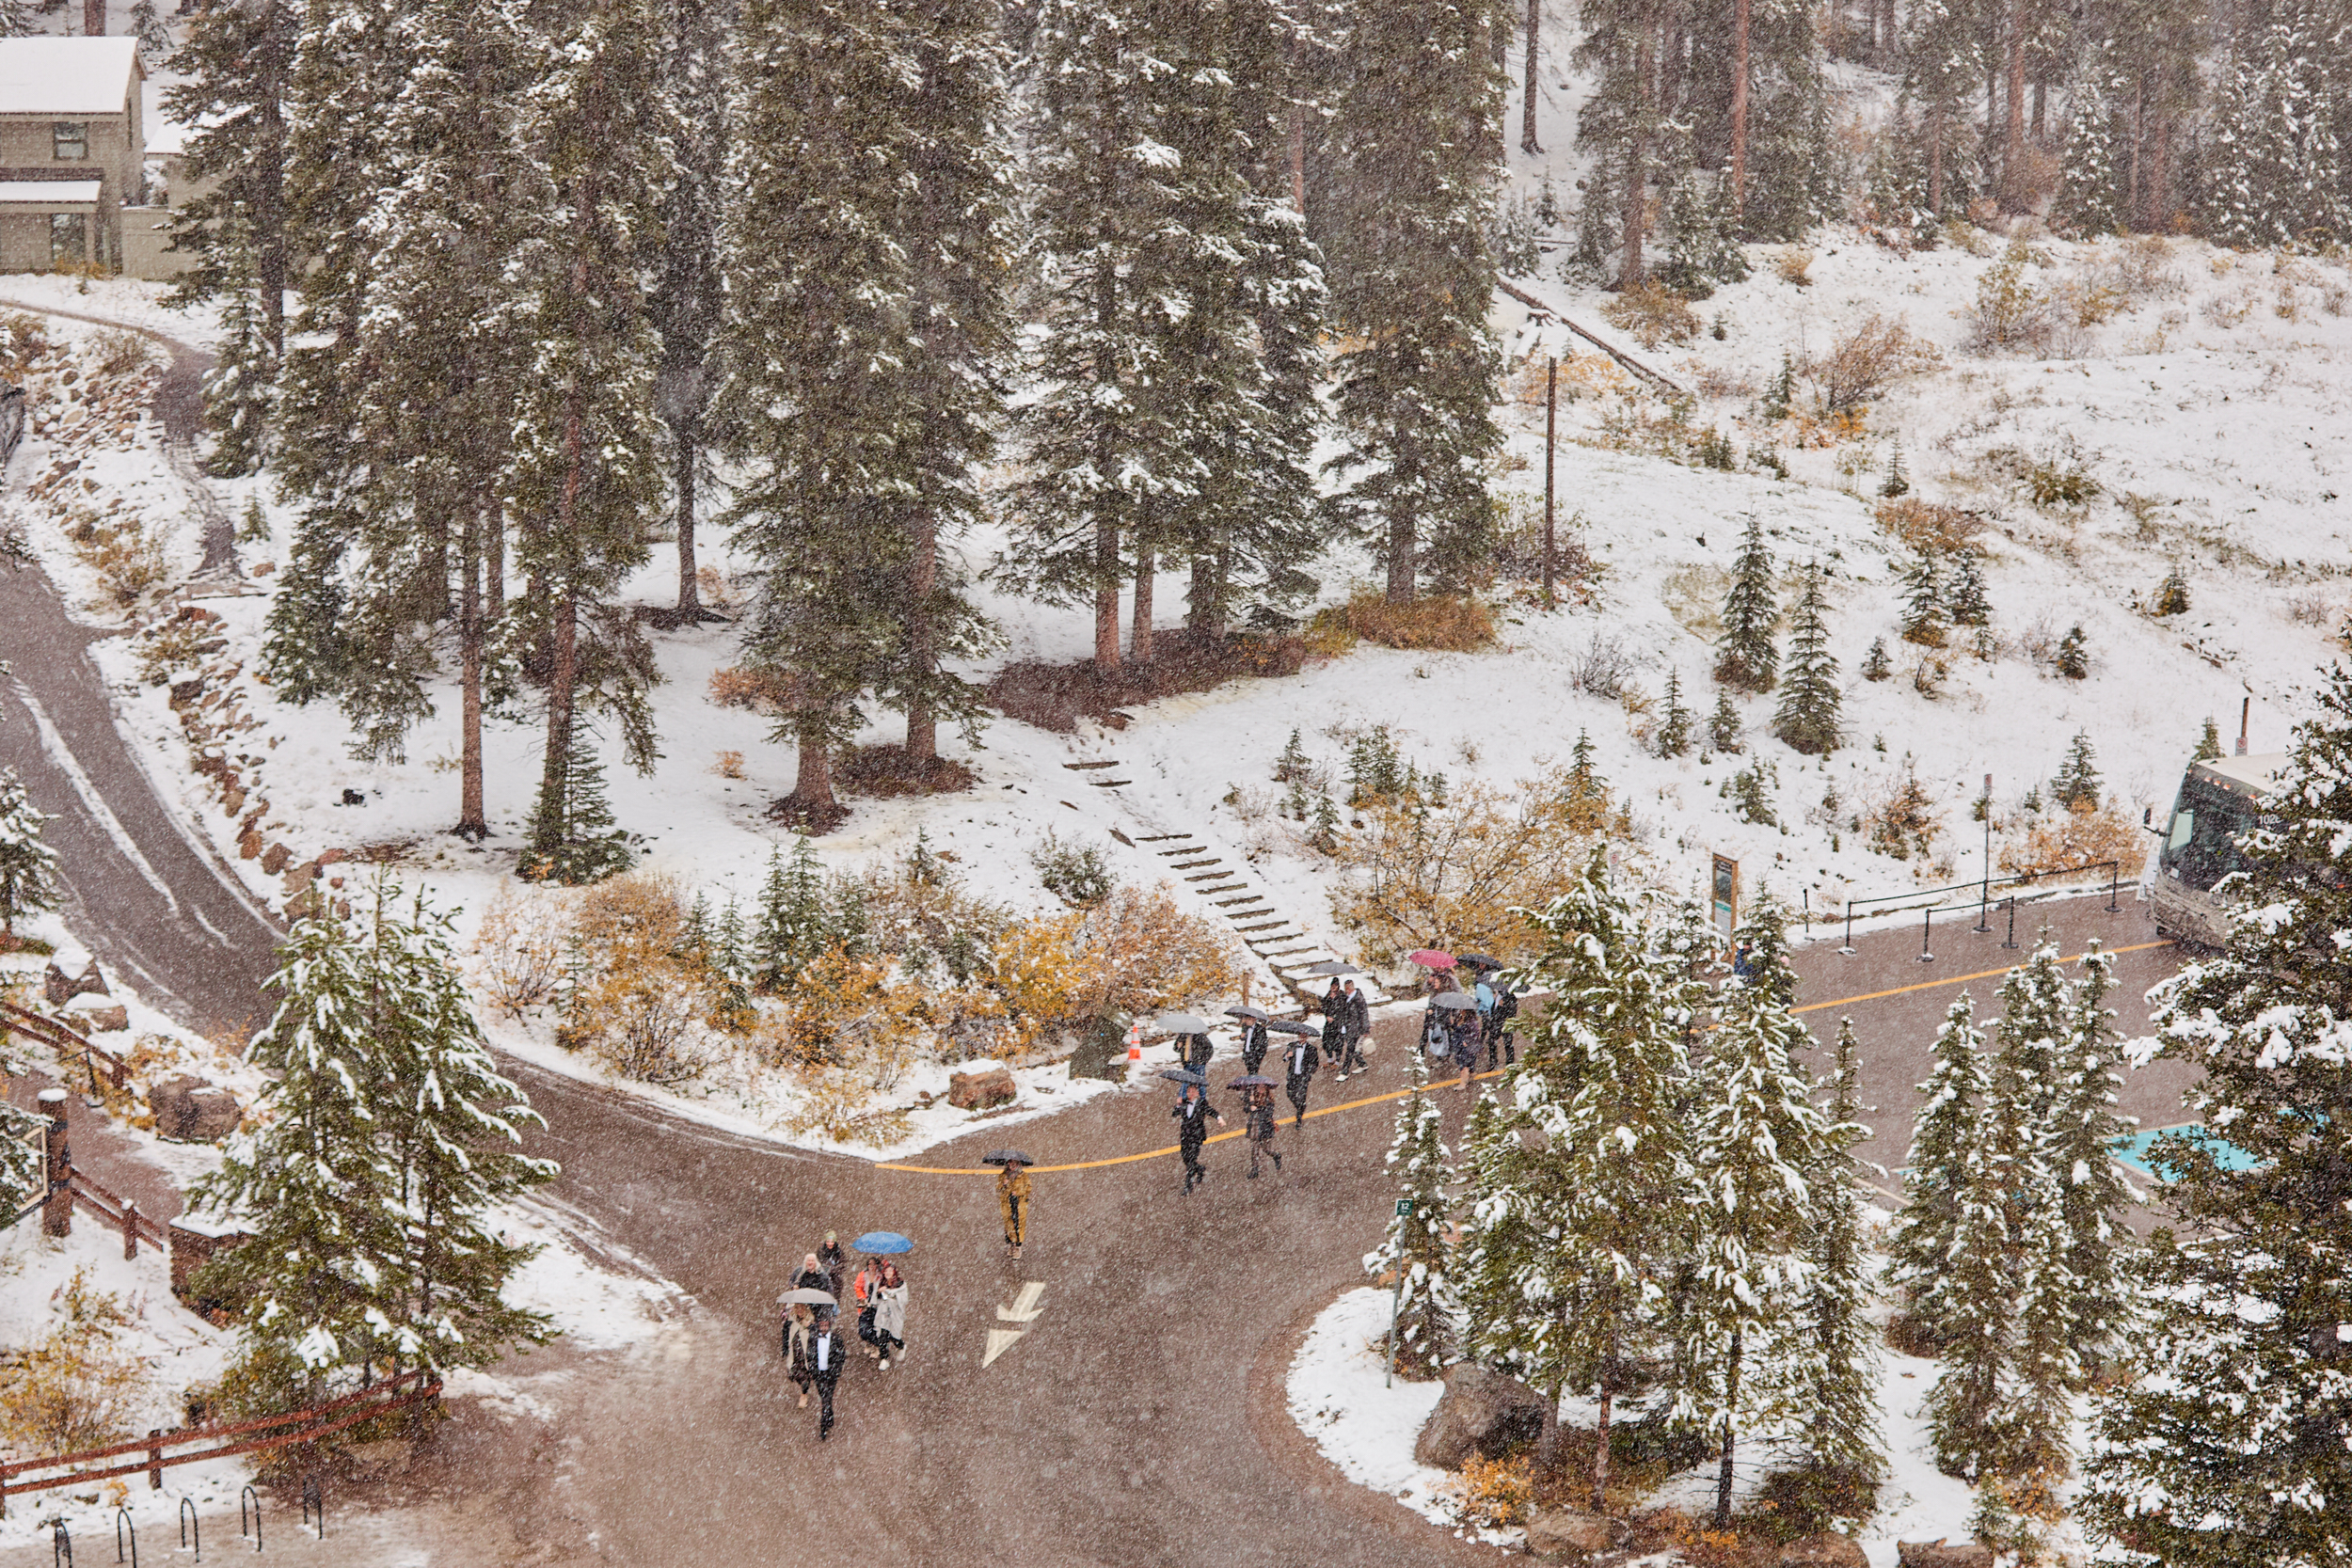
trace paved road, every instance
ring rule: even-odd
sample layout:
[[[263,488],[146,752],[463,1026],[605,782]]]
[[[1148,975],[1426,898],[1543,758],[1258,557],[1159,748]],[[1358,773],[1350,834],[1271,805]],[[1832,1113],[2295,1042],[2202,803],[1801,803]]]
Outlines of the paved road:
[[[1357,1281],[1392,1197],[1379,1168],[1391,1120],[1384,1103],[1323,1116],[1284,1136],[1295,1154],[1282,1176],[1248,1182],[1238,1139],[1216,1146],[1207,1188],[1183,1198],[1172,1155],[1039,1180],[1034,1239],[1023,1264],[1004,1261],[987,1180],[895,1171],[718,1134],[606,1090],[522,1069],[549,1127],[539,1148],[565,1165],[556,1196],[692,1294],[702,1310],[670,1353],[572,1360],[560,1452],[485,1422],[457,1429],[412,1488],[416,1505],[355,1526],[338,1560],[466,1563],[602,1560],[640,1566],[792,1560],[850,1548],[866,1562],[1168,1565],[1444,1563],[1480,1556],[1398,1506],[1344,1484],[1301,1438],[1284,1410],[1282,1372],[1307,1322],[1337,1291]],[[104,688],[44,580],[28,572],[0,578],[0,657],[14,661],[0,757],[24,770],[62,857],[74,930],[162,1006],[199,1026],[255,1019],[273,928],[162,803],[115,731]],[[858,1360],[843,1382],[841,1428],[823,1449],[776,1370],[771,1300],[791,1262],[828,1227],[848,1233],[882,1225],[915,1236],[909,1360],[886,1373]],[[1850,1009],[1862,1034],[1877,1159],[1896,1164],[1928,1040],[1960,976],[2018,957],[1956,928],[1925,965],[1909,932],[1865,939],[1852,958],[1820,942],[1798,958],[1818,1034]],[[1035,1153],[1057,1163],[1161,1148],[1168,1140],[1165,1101],[1140,1094],[1105,1098],[1019,1132]],[[2135,905],[2113,916],[2080,899],[2050,908],[2069,954],[2095,934],[2115,947],[2154,940]],[[1025,1283],[1043,1288],[1024,1337],[984,1370],[982,1349]],[[2138,993],[2171,964],[2170,949],[2129,953],[2117,1003],[2137,1033]],[[2131,1106],[2156,1122],[2176,1118],[2177,1080],[2136,1075]],[[1390,1034],[1360,1090],[1378,1095],[1402,1084],[1402,1042]],[[993,1139],[984,1128],[925,1163],[969,1165]],[[1972,983],[1988,1006],[1995,979]]]

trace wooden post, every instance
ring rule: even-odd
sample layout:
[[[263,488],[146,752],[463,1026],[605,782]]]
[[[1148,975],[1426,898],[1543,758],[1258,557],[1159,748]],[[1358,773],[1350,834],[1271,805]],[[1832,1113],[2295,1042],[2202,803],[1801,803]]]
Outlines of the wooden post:
[[[128,1261],[135,1261],[137,1257],[138,1230],[138,1211],[135,1203],[126,1201],[123,1207],[122,1221],[124,1258]]]
[[[163,1434],[160,1429],[151,1429],[148,1437],[149,1473],[151,1490],[162,1490],[164,1483],[163,1447]]]
[[[1557,356],[1548,356],[1543,579],[1543,594],[1548,608],[1555,603],[1555,469],[1557,380]]]
[[[49,1117],[44,1139],[44,1182],[47,1198],[42,1224],[43,1233],[56,1238],[71,1235],[72,1198],[71,1187],[72,1167],[65,1106],[68,1096],[64,1089],[40,1090],[37,1101]]]

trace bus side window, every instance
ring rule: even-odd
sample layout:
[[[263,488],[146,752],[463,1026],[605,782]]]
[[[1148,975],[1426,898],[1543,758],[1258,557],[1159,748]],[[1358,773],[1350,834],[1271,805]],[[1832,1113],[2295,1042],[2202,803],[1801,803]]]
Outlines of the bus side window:
[[[2195,813],[2190,810],[2176,810],[2173,816],[2168,840],[2168,849],[2178,850],[2189,842],[2193,833]]]

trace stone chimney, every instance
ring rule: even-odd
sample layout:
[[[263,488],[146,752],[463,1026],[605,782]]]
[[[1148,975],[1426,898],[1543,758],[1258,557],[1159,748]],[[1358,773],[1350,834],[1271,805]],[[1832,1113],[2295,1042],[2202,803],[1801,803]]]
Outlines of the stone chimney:
[[[85,36],[99,37],[106,35],[106,0],[84,0],[84,21],[83,31]]]

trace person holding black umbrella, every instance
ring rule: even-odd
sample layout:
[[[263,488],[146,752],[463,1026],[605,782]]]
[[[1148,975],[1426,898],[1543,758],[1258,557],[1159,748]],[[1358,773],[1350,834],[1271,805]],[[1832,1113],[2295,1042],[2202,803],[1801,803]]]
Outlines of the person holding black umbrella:
[[[1340,979],[1333,977],[1322,1001],[1323,1028],[1322,1048],[1326,1065],[1336,1067],[1340,1065],[1344,1045],[1346,1020],[1346,1010]]]
[[[1016,1259],[1021,1257],[1029,1212],[1031,1183],[1025,1162],[1009,1159],[1004,1161],[997,1186],[1009,1258]]]
[[[1206,1100],[1202,1085],[1187,1082],[1183,1092],[1183,1097],[1171,1110],[1171,1117],[1179,1120],[1179,1148],[1185,1169],[1184,1196],[1189,1196],[1196,1186],[1203,1182],[1208,1173],[1199,1157],[1208,1135],[1208,1120],[1221,1120],[1221,1115]]]
[[[814,1338],[815,1322],[810,1307],[800,1303],[787,1307],[784,1346],[787,1366],[787,1376],[801,1387],[797,1408],[805,1410],[815,1375],[812,1346]]]
[[[1268,1032],[1265,1022],[1259,1020],[1247,1020],[1244,1023],[1241,1044],[1240,1058],[1246,1074],[1258,1074],[1269,1051]]]
[[[1340,1073],[1342,1079],[1369,1070],[1359,1047],[1370,1030],[1369,1009],[1363,994],[1358,990],[1353,979],[1343,982],[1343,992],[1339,1006],[1343,1040]]]
[[[820,1408],[819,1441],[827,1441],[835,1419],[834,1401],[845,1356],[845,1348],[835,1326],[834,1313],[823,1312],[818,1314],[809,1340],[807,1354],[812,1379],[819,1395]]]
[[[1281,1170],[1281,1154],[1273,1147],[1277,1130],[1277,1119],[1274,1109],[1273,1085],[1270,1081],[1249,1082],[1258,1076],[1254,1073],[1235,1082],[1243,1088],[1247,1135],[1250,1149],[1249,1179],[1256,1179],[1261,1175],[1261,1155],[1271,1158],[1277,1174]]]
[[[1312,1079],[1319,1066],[1315,1039],[1311,1035],[1299,1034],[1294,1037],[1285,1055],[1285,1092],[1295,1112],[1295,1126],[1302,1124]]]

